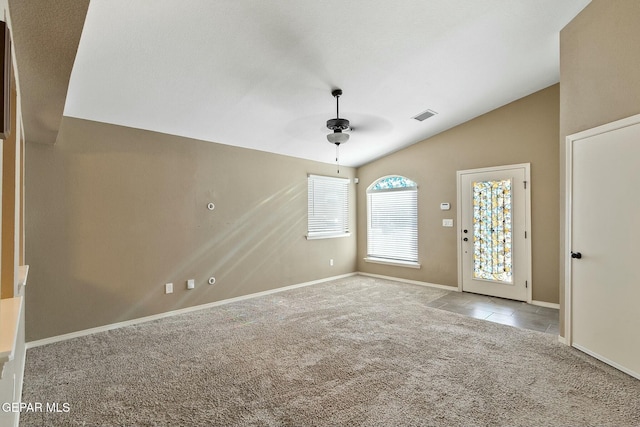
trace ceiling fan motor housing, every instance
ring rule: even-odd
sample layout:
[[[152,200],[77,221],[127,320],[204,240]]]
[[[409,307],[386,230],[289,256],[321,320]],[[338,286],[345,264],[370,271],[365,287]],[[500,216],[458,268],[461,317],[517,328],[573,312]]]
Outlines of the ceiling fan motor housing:
[[[327,120],[327,128],[334,131],[341,131],[349,129],[349,120],[341,118],[335,118]]]

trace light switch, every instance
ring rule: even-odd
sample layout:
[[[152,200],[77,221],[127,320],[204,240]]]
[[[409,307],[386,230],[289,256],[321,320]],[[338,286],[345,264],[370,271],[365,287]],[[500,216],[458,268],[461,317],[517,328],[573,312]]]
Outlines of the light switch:
[[[194,289],[195,287],[195,283],[194,279],[189,279],[187,282],[187,289]]]
[[[453,219],[443,219],[442,222],[442,226],[445,227],[453,227],[454,225],[454,223]]]

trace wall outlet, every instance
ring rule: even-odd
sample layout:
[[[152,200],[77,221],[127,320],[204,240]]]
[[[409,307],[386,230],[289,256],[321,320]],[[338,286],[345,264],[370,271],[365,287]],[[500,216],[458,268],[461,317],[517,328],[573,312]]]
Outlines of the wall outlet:
[[[333,266],[334,264],[334,260],[332,259],[330,259],[330,266]]]
[[[453,227],[454,225],[454,223],[453,219],[443,219],[442,222],[442,226],[445,227]]]
[[[165,286],[165,294],[169,294],[173,293],[173,283],[166,283]]]
[[[187,289],[194,289],[195,287],[195,283],[194,279],[189,279],[187,282]]]

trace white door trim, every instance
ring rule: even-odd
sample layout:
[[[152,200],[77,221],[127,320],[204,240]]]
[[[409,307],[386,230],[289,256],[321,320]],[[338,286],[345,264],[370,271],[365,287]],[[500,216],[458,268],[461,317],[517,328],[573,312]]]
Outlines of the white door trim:
[[[491,172],[519,168],[524,168],[525,174],[525,180],[527,184],[525,195],[525,228],[528,234],[525,240],[525,247],[527,254],[525,258],[527,262],[526,269],[526,275],[528,283],[527,292],[527,303],[532,303],[532,289],[533,285],[532,276],[532,255],[531,242],[532,238],[531,225],[531,192],[530,163],[523,163],[519,164],[507,165],[464,170],[456,171],[457,199],[457,225],[456,229],[457,245],[458,292],[462,292],[463,278],[462,245],[460,226],[462,223],[462,175],[473,173]]]
[[[564,262],[564,269],[565,295],[563,307],[564,309],[564,337],[567,345],[573,346],[572,333],[572,265],[571,258],[569,255],[572,250],[571,246],[572,238],[572,216],[573,184],[572,180],[573,172],[573,150],[574,144],[580,141],[594,136],[640,123],[640,114],[629,117],[566,136],[565,147],[565,227],[564,247],[565,251]]]

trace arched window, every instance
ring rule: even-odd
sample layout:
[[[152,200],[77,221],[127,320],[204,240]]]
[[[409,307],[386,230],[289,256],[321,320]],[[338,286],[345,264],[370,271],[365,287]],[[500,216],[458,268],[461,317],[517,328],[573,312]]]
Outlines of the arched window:
[[[405,177],[393,175],[380,178],[371,184],[367,190],[367,261],[397,264],[419,267],[418,261],[417,210],[417,183]]]

